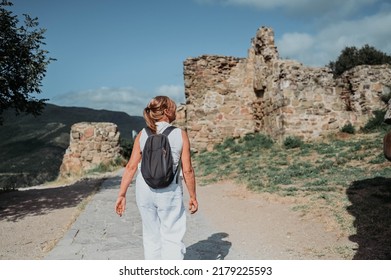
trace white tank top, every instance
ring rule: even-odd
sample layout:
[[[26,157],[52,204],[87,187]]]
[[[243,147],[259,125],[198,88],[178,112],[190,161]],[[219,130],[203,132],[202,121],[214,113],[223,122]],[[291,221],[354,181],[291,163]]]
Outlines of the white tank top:
[[[174,165],[174,169],[175,171],[177,167],[181,156],[183,144],[181,128],[177,128],[170,132],[169,136],[168,136],[172,154]],[[159,134],[163,132],[168,126],[172,126],[169,123],[165,122],[158,122],[156,123],[157,127],[157,133]],[[148,136],[144,128],[141,133],[140,140],[140,148],[142,152],[143,150]],[[140,168],[141,166],[141,162],[138,167]]]

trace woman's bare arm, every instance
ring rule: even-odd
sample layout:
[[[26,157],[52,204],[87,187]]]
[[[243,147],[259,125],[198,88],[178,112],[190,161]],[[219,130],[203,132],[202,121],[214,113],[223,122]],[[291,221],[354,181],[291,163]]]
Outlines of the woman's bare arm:
[[[124,213],[126,205],[126,194],[127,190],[133,179],[135,174],[137,171],[138,165],[141,159],[141,153],[139,140],[142,133],[139,133],[135,139],[131,156],[125,168],[122,178],[119,192],[115,207],[116,212],[120,217]]]
[[[196,212],[198,209],[198,203],[196,195],[196,186],[195,175],[191,160],[190,143],[187,133],[184,131],[182,131],[183,146],[181,158],[182,164],[182,173],[183,171],[184,180],[188,190],[190,199],[189,202],[189,209],[192,214]]]

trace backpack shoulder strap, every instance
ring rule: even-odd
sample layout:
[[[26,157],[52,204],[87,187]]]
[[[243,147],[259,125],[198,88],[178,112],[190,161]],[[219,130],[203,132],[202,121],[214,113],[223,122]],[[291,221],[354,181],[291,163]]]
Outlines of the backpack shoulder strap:
[[[177,127],[173,126],[169,126],[161,133],[168,137],[168,135]]]
[[[177,185],[179,181],[180,170],[181,166],[181,159],[179,159],[178,165],[175,171],[176,181]],[[169,126],[161,133],[164,134],[167,138],[168,136],[173,130],[177,128],[176,126]]]
[[[151,129],[148,127],[146,127],[144,128],[147,135],[147,137],[148,137],[153,134]]]

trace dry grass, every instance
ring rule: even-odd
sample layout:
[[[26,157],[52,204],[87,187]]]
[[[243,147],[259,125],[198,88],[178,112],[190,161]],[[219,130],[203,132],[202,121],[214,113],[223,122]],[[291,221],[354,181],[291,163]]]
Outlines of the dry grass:
[[[270,139],[262,135],[251,135],[241,141],[230,139],[221,144],[216,146],[213,152],[205,152],[198,154],[195,158],[197,172],[203,182],[208,183],[224,179],[230,179],[244,184],[253,191],[264,193],[282,201],[288,199],[294,202],[293,210],[298,211],[307,218],[321,220],[329,230],[335,232],[342,237],[347,237],[358,244],[358,248],[353,254],[355,259],[391,259],[391,245],[388,241],[391,237],[391,164],[384,158],[382,148],[383,131],[365,134],[353,134],[339,133],[321,141],[312,143],[301,143],[295,148],[289,148],[280,144],[270,144]],[[340,248],[341,252],[347,256],[351,255],[344,248]]]

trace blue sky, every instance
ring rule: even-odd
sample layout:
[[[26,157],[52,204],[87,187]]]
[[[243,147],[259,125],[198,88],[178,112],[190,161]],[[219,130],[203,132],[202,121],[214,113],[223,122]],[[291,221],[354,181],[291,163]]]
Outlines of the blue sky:
[[[15,5],[10,9],[17,15],[25,13],[38,18],[39,26],[46,29],[44,48],[50,52],[49,56],[58,59],[49,65],[39,98],[48,98],[50,103],[66,106],[77,106],[122,111],[132,115],[140,115],[151,97],[158,95],[167,95],[179,102],[184,102],[183,62],[186,58],[210,54],[245,57],[258,28],[262,26],[269,26],[274,30],[276,44],[281,58],[293,59],[310,66],[323,66],[330,61],[335,61],[343,48],[350,46],[362,47],[366,43],[391,55],[391,0],[385,0],[173,0],[22,0],[10,0]]]

